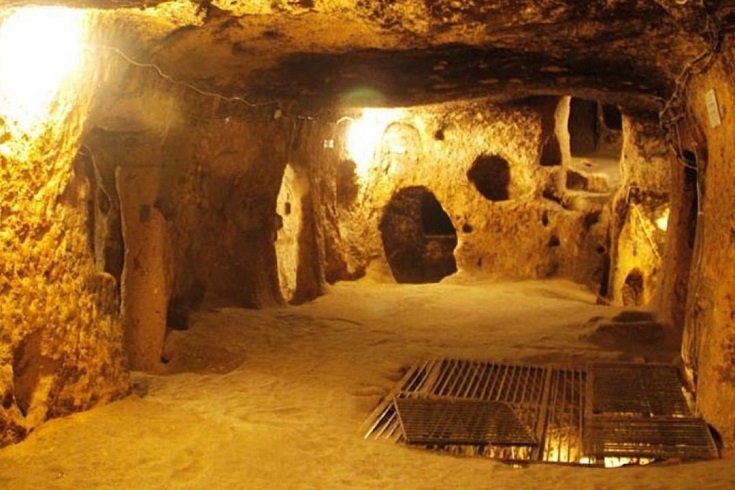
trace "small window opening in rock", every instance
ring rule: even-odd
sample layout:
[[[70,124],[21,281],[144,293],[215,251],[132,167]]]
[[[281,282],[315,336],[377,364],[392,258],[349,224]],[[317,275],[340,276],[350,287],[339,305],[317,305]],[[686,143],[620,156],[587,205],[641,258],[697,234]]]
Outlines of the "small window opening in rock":
[[[606,247],[605,247],[601,245],[596,248],[596,252],[600,255],[602,255],[606,253],[607,252]]]
[[[287,216],[291,214],[291,203],[289,202],[285,202],[284,205],[284,214]]]
[[[622,130],[622,116],[617,108],[611,105],[602,104],[597,101],[574,98],[570,98],[569,114],[567,124],[572,161],[570,165],[576,171],[582,171],[587,175],[604,185],[595,185],[596,188],[605,188],[605,192],[609,192],[609,188],[619,186],[621,177],[620,164],[623,137]],[[568,186],[568,188],[578,190],[587,190]]]
[[[602,104],[601,109],[602,111],[603,121],[607,129],[615,131],[622,131],[622,116],[621,112],[619,108],[613,105],[607,104]]]
[[[552,248],[559,247],[561,244],[559,237],[555,235],[552,235],[549,240],[548,245],[548,247]]]
[[[470,233],[473,231],[473,227],[469,224],[467,224],[467,223],[463,225],[462,228],[463,233]]]
[[[695,152],[687,149],[686,149],[682,151],[682,157],[685,163],[688,165],[695,167],[697,166],[697,157]]]
[[[552,166],[558,166],[562,164],[562,155],[560,145],[558,139],[555,134],[552,133],[543,144],[540,159],[540,165],[545,167]]]
[[[630,271],[626,277],[622,290],[622,298],[624,306],[640,306],[643,304],[644,296],[644,278],[642,273],[639,269],[635,268]]]
[[[552,186],[543,189],[542,194],[543,198],[557,203],[562,204],[563,199],[559,190]]]
[[[594,101],[572,98],[570,102],[568,125],[570,140],[570,149],[573,156],[583,156],[594,154],[597,149],[598,137],[597,108],[598,102]]]
[[[544,211],[541,218],[541,222],[544,227],[548,226],[550,221],[549,220],[548,212],[546,211]]]
[[[444,129],[439,129],[435,131],[434,135],[434,139],[440,141],[444,141],[445,139],[445,134]]]
[[[468,178],[485,198],[492,201],[503,201],[509,199],[509,188],[511,180],[511,176],[510,165],[506,159],[496,155],[479,155],[475,160],[467,173]]]
[[[601,211],[595,211],[589,213],[584,216],[584,220],[583,222],[585,230],[589,230],[593,226],[598,223],[599,223],[601,215]]]
[[[566,173],[567,180],[566,181],[566,188],[574,190],[588,190],[588,180],[586,176],[581,173],[577,171],[572,170],[568,170]]]
[[[424,186],[403,188],[395,194],[386,207],[380,223],[380,231],[387,261],[397,282],[402,283],[424,283],[437,282],[456,271],[457,267],[453,252],[457,244],[456,232],[449,217],[432,192]]]

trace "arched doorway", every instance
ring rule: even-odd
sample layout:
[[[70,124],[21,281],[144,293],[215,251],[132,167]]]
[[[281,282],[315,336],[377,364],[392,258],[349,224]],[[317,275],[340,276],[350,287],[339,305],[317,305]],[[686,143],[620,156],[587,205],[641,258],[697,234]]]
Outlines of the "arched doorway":
[[[457,234],[450,219],[432,192],[423,186],[403,188],[395,194],[386,207],[380,226],[381,235],[387,260],[397,282],[402,283],[426,283],[437,282],[458,270],[453,252],[457,244]]]

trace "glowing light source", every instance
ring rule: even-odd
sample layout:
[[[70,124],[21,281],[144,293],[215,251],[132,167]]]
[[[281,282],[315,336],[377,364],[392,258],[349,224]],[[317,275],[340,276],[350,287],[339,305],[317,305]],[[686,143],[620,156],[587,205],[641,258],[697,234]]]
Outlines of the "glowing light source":
[[[375,151],[389,123],[396,118],[395,110],[387,109],[364,109],[361,117],[353,122],[349,129],[346,146],[349,157],[356,163],[358,176],[365,177],[367,173],[374,156]]]
[[[48,116],[49,108],[63,82],[81,63],[83,50],[82,37],[84,33],[83,22],[85,15],[83,11],[56,7],[31,7],[17,10],[3,21],[0,28],[0,110],[5,118],[15,122],[22,130],[28,131]]]

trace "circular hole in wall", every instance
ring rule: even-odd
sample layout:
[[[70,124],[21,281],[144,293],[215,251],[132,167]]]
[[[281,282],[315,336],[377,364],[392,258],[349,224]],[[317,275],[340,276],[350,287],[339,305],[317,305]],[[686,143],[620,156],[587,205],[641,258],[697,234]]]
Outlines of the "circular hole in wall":
[[[467,174],[468,178],[482,195],[487,199],[493,201],[503,201],[509,199],[509,187],[511,179],[510,165],[506,159],[496,155],[481,155],[475,159]]]
[[[453,252],[457,244],[457,236],[451,220],[433,193],[424,186],[403,188],[395,194],[386,207],[380,225],[381,236],[387,260],[397,282],[402,283],[425,283],[436,282],[457,271],[456,263]]]

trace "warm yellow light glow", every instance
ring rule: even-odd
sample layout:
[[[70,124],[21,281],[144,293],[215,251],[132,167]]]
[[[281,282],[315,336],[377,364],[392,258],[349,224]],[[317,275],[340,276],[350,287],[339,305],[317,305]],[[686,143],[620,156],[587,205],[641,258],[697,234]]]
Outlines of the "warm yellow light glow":
[[[667,229],[669,217],[669,208],[666,208],[663,212],[660,217],[658,217],[655,221],[657,227],[662,231],[666,231]]]
[[[63,81],[80,65],[83,51],[82,43],[84,11],[53,7],[33,7],[16,10],[0,26],[0,116],[16,123],[22,130],[28,131],[46,118],[51,104]]]
[[[366,176],[374,156],[375,151],[379,144],[387,126],[397,118],[396,111],[391,109],[375,109],[369,108],[363,110],[362,116],[353,122],[349,129],[349,133],[347,139],[347,149],[349,157],[356,163],[357,170],[357,174],[362,177]]]

